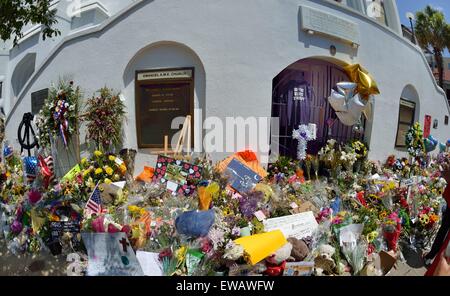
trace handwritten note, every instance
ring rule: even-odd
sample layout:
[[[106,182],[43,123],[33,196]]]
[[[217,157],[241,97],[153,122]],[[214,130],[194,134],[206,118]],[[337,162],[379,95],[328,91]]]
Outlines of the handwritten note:
[[[306,212],[293,215],[276,218],[268,219],[264,221],[265,232],[266,231],[281,230],[286,238],[290,237],[294,237],[298,239],[301,239],[312,235],[318,227],[318,224],[316,220],[312,211],[308,211],[310,212]]]

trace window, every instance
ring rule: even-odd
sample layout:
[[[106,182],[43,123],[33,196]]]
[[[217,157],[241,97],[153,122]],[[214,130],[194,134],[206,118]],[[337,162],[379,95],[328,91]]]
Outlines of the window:
[[[413,102],[402,99],[400,101],[399,115],[397,135],[396,140],[395,147],[406,147],[405,140],[406,134],[411,127],[413,126],[415,118],[415,114],[416,104]]]
[[[347,0],[347,5],[352,8],[360,12],[365,14],[365,5],[364,1],[358,0]]]
[[[365,7],[366,13],[369,17],[373,18],[381,24],[387,26],[389,26],[386,15],[384,0],[365,0]]]

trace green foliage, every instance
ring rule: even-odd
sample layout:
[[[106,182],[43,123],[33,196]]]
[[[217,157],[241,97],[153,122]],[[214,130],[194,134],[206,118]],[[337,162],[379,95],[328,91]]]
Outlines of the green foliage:
[[[54,86],[50,89],[48,98],[47,98],[43,107],[38,116],[36,123],[39,130],[39,144],[43,147],[50,147],[50,138],[56,139],[57,137],[61,137],[61,132],[60,128],[61,120],[55,119],[54,115],[60,107],[60,102],[65,102],[65,112],[63,112],[63,119],[68,121],[67,122],[66,138],[69,143],[71,139],[77,132],[78,128],[78,121],[79,105],[81,98],[81,91],[79,87],[74,87],[72,82],[68,82],[60,79],[58,86]]]
[[[434,54],[436,62],[438,66],[439,78],[439,85],[443,87],[443,60],[442,55],[445,48],[450,46],[450,25],[446,23],[445,16],[441,11],[434,9],[428,5],[424,10],[416,13],[416,19],[415,29],[418,42],[421,47],[430,50]]]
[[[86,139],[94,142],[97,150],[104,151],[109,151],[111,147],[118,147],[122,142],[122,134],[123,122],[125,118],[125,105],[114,90],[105,87],[99,90],[100,95],[97,97],[93,97],[88,100],[85,107],[85,114],[83,115],[83,119],[87,124],[87,130]]]
[[[15,45],[16,45],[19,39],[23,37],[23,28],[28,24],[43,24],[42,35],[43,39],[50,38],[61,34],[60,31],[52,27],[57,23],[56,16],[56,10],[50,10],[51,0],[0,0],[0,38],[5,41],[12,38]]]

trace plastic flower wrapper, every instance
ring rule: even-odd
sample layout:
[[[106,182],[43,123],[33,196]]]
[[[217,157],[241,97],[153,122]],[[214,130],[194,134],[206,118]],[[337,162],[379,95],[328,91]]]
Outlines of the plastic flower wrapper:
[[[229,240],[225,247],[225,252],[223,256],[224,259],[228,259],[231,260],[236,261],[243,257],[244,255],[244,247],[235,243],[234,241],[230,240]]]
[[[341,249],[345,257],[348,262],[352,267],[354,275],[358,274],[364,268],[367,255],[368,246],[366,240],[361,239],[357,241],[356,240],[356,244],[348,243],[344,243]]]

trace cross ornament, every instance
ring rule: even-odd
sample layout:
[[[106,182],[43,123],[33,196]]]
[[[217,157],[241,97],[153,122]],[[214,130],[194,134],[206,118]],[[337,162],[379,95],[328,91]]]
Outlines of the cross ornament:
[[[123,252],[127,252],[127,246],[131,245],[127,242],[126,238],[121,238],[123,239],[119,240],[119,244],[120,243],[122,244]]]
[[[293,130],[293,139],[299,140],[298,141],[297,153],[297,157],[299,160],[303,160],[306,158],[307,142],[316,140],[316,132],[317,128],[315,124],[304,125],[303,123],[303,125],[299,125],[299,128]]]

